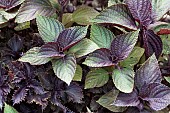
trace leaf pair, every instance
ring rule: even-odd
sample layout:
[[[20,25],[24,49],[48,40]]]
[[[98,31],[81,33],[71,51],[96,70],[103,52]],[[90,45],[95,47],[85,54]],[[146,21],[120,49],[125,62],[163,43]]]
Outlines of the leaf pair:
[[[135,76],[135,87],[132,93],[124,93],[120,92],[117,98],[113,104],[113,105],[120,106],[135,106],[142,110],[144,106],[142,101],[146,101],[150,104],[147,104],[153,109],[157,111],[163,109],[169,105],[170,103],[170,88],[162,84],[161,83],[162,78],[157,59],[156,59],[155,55],[152,55],[139,69],[136,73]]]

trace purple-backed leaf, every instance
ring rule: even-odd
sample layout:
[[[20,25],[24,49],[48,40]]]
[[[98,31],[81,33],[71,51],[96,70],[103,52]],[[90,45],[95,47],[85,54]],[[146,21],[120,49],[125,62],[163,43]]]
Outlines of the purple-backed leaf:
[[[40,56],[45,58],[56,57],[63,57],[64,55],[65,54],[61,52],[63,52],[62,48],[59,47],[58,43],[54,42],[50,42],[46,44],[41,47],[39,52],[41,55]]]
[[[15,35],[15,36],[11,38],[8,42],[8,45],[10,48],[11,49],[14,51],[18,51],[22,48],[23,44],[23,43],[21,39],[18,35]]]
[[[145,53],[147,57],[151,56],[154,52],[156,56],[158,58],[162,52],[163,48],[162,42],[161,38],[157,35],[151,30],[146,30],[145,32],[145,29],[142,33],[143,42],[144,42]]]
[[[65,91],[63,91],[67,94],[69,101],[72,101],[76,103],[82,103],[82,100],[84,96],[83,97],[83,92],[81,88],[78,84],[74,83],[73,83],[68,86],[67,87]]]
[[[161,73],[159,67],[158,62],[155,55],[154,54],[140,67],[137,71],[135,77],[135,84],[139,90],[143,85],[146,85],[152,83],[160,83],[162,79],[161,77]]]
[[[105,48],[100,48],[102,49],[99,49],[90,54],[89,55],[86,59],[84,63],[82,64],[84,64],[91,67],[102,67],[115,65],[117,62],[112,62],[111,54],[110,50]]]
[[[135,20],[130,12],[130,11],[126,5],[124,4],[118,4],[107,8],[101,12],[97,17],[96,15],[96,19],[95,17],[92,22],[104,24],[111,24],[125,27],[130,29],[135,30],[137,29],[137,27],[135,23]]]
[[[19,5],[26,0],[0,0],[0,8],[5,8],[7,10],[11,9]]]
[[[143,86],[140,92],[140,95],[142,99],[147,101],[149,102],[149,106],[153,109],[157,111],[165,108],[170,104],[170,88],[160,83],[151,83],[151,84]]]
[[[141,24],[147,27],[152,21],[151,17],[152,9],[151,1],[149,0],[126,0],[126,5],[127,3],[128,7],[132,14],[135,19]]]
[[[25,100],[26,94],[27,96],[27,91],[28,91],[27,87],[22,87],[18,89],[14,92],[14,94],[12,98],[14,104],[17,104],[24,100]]]
[[[112,42],[111,45],[111,53],[113,57],[113,60],[120,61],[121,61],[128,57],[129,53],[130,54],[134,47],[137,41],[138,37],[138,35],[139,31],[134,31],[136,32],[132,32],[125,34],[117,36]]]
[[[32,103],[35,102],[37,104],[41,105],[43,110],[44,109],[45,109],[48,104],[48,98],[50,97],[50,93],[43,93],[45,94],[37,95],[29,95],[27,98],[28,103]]]
[[[140,104],[140,100],[138,98],[138,93],[136,89],[134,89],[134,91],[130,93],[124,93],[120,92],[117,98],[113,104],[113,105],[118,106],[138,106]]]
[[[73,46],[80,41],[86,36],[88,26],[84,27],[76,26],[77,27],[72,27],[64,30],[60,33],[57,39],[57,41],[60,47],[64,49],[62,50],[67,50],[69,48]]]
[[[36,79],[32,79],[30,82],[30,85],[27,87],[31,87],[34,91],[36,94],[44,94],[44,90],[42,86],[40,85],[40,81],[39,83]]]

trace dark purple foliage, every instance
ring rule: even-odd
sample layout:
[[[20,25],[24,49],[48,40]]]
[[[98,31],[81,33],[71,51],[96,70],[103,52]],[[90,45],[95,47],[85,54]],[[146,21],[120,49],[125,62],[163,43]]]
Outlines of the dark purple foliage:
[[[4,8],[8,10],[13,8],[20,4],[20,0],[1,0],[0,3],[0,8]]]

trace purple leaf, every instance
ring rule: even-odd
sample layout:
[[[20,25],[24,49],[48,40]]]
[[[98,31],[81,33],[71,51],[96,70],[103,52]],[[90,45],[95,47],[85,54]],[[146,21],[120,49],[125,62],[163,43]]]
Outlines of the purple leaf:
[[[140,100],[138,98],[138,94],[137,90],[132,91],[134,92],[128,93],[122,93],[120,92],[117,98],[113,104],[113,105],[118,106],[138,106],[140,104]]]
[[[82,101],[83,96],[84,98],[83,93],[81,87],[77,84],[75,83],[73,83],[69,85],[64,92],[68,95],[69,102],[70,101],[72,101],[76,103],[81,103]]]
[[[139,31],[134,31],[136,32],[132,32],[130,33],[117,36],[112,42],[111,45],[111,53],[113,57],[113,60],[119,61],[123,60],[128,57],[128,56],[133,49],[133,48],[135,45],[137,41],[138,37],[138,35]]]
[[[162,79],[161,77],[161,73],[159,67],[158,62],[155,56],[156,55],[152,55],[137,71],[135,77],[135,84],[139,90],[143,85],[146,85],[152,83],[160,83]]]
[[[151,19],[152,7],[150,0],[126,0],[126,4],[127,4],[134,18],[141,24],[147,27],[152,21]]]
[[[80,27],[76,26],[78,27],[74,27],[63,30],[59,35],[59,38],[58,36],[57,41],[60,47],[63,48],[64,51],[73,46],[80,41],[86,36],[87,31],[87,27]]]
[[[151,56],[154,52],[156,56],[158,59],[159,57],[162,52],[163,47],[161,38],[157,35],[151,30],[147,30],[146,32],[145,29],[142,33],[143,42],[144,42],[145,53],[147,57]]]
[[[22,3],[24,0],[0,0],[0,8],[4,8],[8,10],[13,8]]]
[[[15,36],[11,38],[8,42],[8,45],[10,48],[11,49],[14,51],[18,51],[22,48],[23,44],[23,43],[21,39],[18,35],[15,35]]]
[[[44,94],[45,93],[43,88],[40,84],[36,79],[32,79],[30,82],[30,85],[28,87],[34,88],[33,89],[36,94]]]
[[[59,47],[58,43],[54,42],[50,42],[46,44],[41,47],[39,52],[41,55],[39,56],[48,58],[51,57],[63,57],[64,56],[63,49]]]
[[[117,62],[112,62],[111,54],[109,49],[104,48],[100,48],[102,49],[99,49],[90,54],[89,55],[86,59],[84,63],[84,64],[89,66],[92,67],[102,67],[115,65]]]
[[[149,106],[153,109],[157,111],[165,108],[170,104],[170,88],[160,83],[151,83],[151,84],[143,86],[141,90],[141,93],[139,94],[143,100],[145,100],[149,102]]]
[[[26,87],[22,87],[18,89],[17,89],[14,94],[12,98],[14,104],[17,104],[24,100],[25,100],[25,98],[27,94],[28,89]]]

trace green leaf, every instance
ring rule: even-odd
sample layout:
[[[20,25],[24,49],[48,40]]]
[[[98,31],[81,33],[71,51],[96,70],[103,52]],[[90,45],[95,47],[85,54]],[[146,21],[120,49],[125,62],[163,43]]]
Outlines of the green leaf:
[[[168,35],[162,35],[160,36],[162,40],[163,44],[163,53],[166,54],[170,54],[170,34]]]
[[[52,60],[52,64],[55,75],[59,78],[65,82],[66,82],[69,86],[71,81],[72,81],[75,74],[76,68],[76,58],[72,55],[68,55],[62,58],[58,59],[56,59]]]
[[[110,7],[109,7],[104,10],[97,16],[91,21],[94,22],[104,24],[109,24],[122,26],[133,30],[137,30],[137,29],[134,18],[133,17],[128,8],[125,4],[117,4],[119,5],[114,5]]]
[[[77,44],[69,49],[69,53],[74,53],[74,54],[76,57],[77,58],[84,56],[100,48],[94,43],[94,42],[89,39],[84,39],[82,40]]]
[[[112,105],[116,99],[119,93],[119,91],[117,90],[111,90],[111,91],[107,93],[101,97],[100,97],[98,101],[97,99],[97,103],[98,103],[102,106],[108,109],[113,112],[122,112],[126,110],[126,107],[119,107]]]
[[[120,61],[120,65],[123,67],[131,68],[135,67],[133,66],[137,64],[144,53],[144,49],[140,47],[134,47],[134,48],[130,54],[127,58],[128,59],[126,59],[121,62]]]
[[[38,28],[38,30],[41,36],[45,43],[46,42],[52,42],[56,41],[57,37],[59,36],[60,32],[64,30],[64,26],[57,20],[56,19],[43,16],[37,16],[36,20]]]
[[[14,28],[16,31],[20,31],[25,29],[30,28],[30,21],[22,23],[20,23]]]
[[[108,7],[112,6],[112,5],[116,5],[116,4],[122,3],[122,0],[108,0]],[[123,1],[124,1],[124,0]]]
[[[82,79],[82,72],[83,74],[82,69],[79,65],[77,65],[75,74],[73,80],[74,81],[81,81]]]
[[[164,77],[167,82],[170,83],[170,77]]]
[[[88,73],[86,77],[85,84],[85,89],[93,88],[96,87],[100,87],[104,85],[108,82],[109,78],[108,72],[105,70],[101,68],[98,69],[94,70],[93,70]]]
[[[154,33],[155,31],[158,35],[161,30],[162,29],[169,30],[170,32],[170,23],[162,22],[157,22],[155,23],[150,25],[149,27],[154,30]]]
[[[5,113],[19,113],[16,109],[9,105],[5,103],[4,112]]]
[[[118,89],[122,92],[127,93],[131,93],[133,91],[134,83],[134,77],[135,73],[134,73],[133,69],[124,68],[122,69],[114,69],[113,71],[112,78],[115,85],[117,89]]]
[[[93,24],[91,27],[91,31],[90,36],[91,40],[97,44],[100,48],[110,48],[111,43],[112,41],[115,37],[113,33],[109,30],[104,27],[100,26],[96,24]]]
[[[152,2],[152,6],[153,18],[156,20],[160,20],[167,11],[168,13],[168,11],[170,8],[170,1],[168,0],[151,0]]]
[[[52,16],[54,13],[55,15],[56,9],[52,7],[51,2],[48,0],[26,0],[21,6],[19,10],[19,12],[17,16],[16,15],[16,20],[14,21],[18,23],[22,23],[28,21],[29,21],[36,18],[37,15],[48,16]]]
[[[28,62],[33,65],[39,65],[44,64],[50,61],[52,59],[48,58],[44,58],[40,56],[42,55],[39,53],[40,47],[35,47],[31,49],[25,53],[26,54],[22,56],[19,60],[19,61],[24,62]]]
[[[7,19],[5,19],[3,15],[0,14],[0,24],[4,24],[4,23],[8,22]]]
[[[89,25],[92,23],[90,21],[94,18],[100,13],[98,12],[91,7],[87,6],[79,6],[81,7],[77,8],[77,10],[73,12],[72,17],[74,22],[75,22],[81,25]]]
[[[66,28],[71,27],[74,22],[73,23],[72,13],[64,13],[62,17],[62,22],[63,24]]]
[[[13,12],[6,12],[5,10],[1,9],[0,10],[0,15],[3,15],[6,20],[8,20],[12,19],[17,15],[18,11],[14,10]]]

